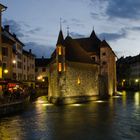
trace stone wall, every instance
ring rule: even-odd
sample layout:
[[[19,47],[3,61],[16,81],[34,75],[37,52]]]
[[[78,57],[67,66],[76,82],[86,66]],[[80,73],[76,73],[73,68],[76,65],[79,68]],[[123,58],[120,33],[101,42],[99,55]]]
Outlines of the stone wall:
[[[57,74],[58,76],[57,71],[57,65],[58,64],[54,63],[50,65],[49,72],[50,70],[48,78],[49,82],[48,91],[48,99],[51,100],[51,97],[57,97],[58,95],[58,83],[57,78],[58,80]]]
[[[0,117],[1,117],[14,114],[15,113],[19,112],[25,109],[26,109],[27,105],[28,107],[29,101],[29,97],[28,97],[25,99],[20,101],[8,103],[6,104],[0,105]]]
[[[99,66],[96,64],[91,64],[72,62],[68,62],[67,60],[66,65],[66,71],[64,72],[59,73],[56,71],[56,64],[54,64],[51,66],[54,70],[51,73],[49,79],[49,91],[48,98],[50,102],[61,104],[74,103],[79,102],[83,102],[97,99],[99,94],[99,78],[98,80],[99,72]]]
[[[67,68],[66,75],[66,91],[64,95],[65,97],[68,96],[86,96],[98,95],[98,74],[99,76],[98,66],[93,64],[88,64],[72,62],[68,62],[67,65],[66,70]]]
[[[111,49],[112,48],[106,47],[102,47],[100,50],[100,60],[101,72],[101,76],[105,78],[106,80],[107,81],[105,86],[107,87],[107,91],[108,95],[112,96],[116,91],[116,65],[115,56]]]

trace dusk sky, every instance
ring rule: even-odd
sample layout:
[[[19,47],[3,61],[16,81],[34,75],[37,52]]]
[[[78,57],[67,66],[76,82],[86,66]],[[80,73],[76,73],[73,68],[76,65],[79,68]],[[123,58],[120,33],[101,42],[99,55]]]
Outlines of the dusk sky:
[[[69,33],[73,38],[86,37],[90,36],[93,29],[93,26],[97,36],[101,39],[106,39],[118,57],[131,55],[132,56],[136,55],[140,53],[140,0],[0,0],[0,4],[1,3],[9,8],[3,13],[3,25],[9,24],[11,28],[11,32],[14,32],[21,40],[26,46],[25,47],[26,50],[32,48],[33,52],[39,57],[43,56],[49,57],[52,51],[54,50],[60,28],[60,16],[62,19],[62,27],[65,38],[67,34],[67,26],[71,27],[70,28]]]

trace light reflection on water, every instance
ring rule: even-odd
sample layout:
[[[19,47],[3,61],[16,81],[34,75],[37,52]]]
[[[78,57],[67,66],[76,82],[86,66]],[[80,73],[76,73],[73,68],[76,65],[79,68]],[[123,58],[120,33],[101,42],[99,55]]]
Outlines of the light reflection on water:
[[[140,93],[138,92],[136,92],[134,96],[135,104],[137,106],[139,106],[140,104]]]
[[[71,140],[106,140],[104,139],[111,140],[139,140],[140,136],[140,92],[134,92],[136,93],[122,91],[120,98],[116,97],[117,98],[111,98],[107,101],[95,101],[85,104],[76,104],[64,106],[56,106],[51,104],[47,102],[47,98],[45,97],[38,98],[38,100],[32,104],[29,108],[22,113],[18,115],[13,116],[0,119],[0,140],[66,140],[64,139]]]

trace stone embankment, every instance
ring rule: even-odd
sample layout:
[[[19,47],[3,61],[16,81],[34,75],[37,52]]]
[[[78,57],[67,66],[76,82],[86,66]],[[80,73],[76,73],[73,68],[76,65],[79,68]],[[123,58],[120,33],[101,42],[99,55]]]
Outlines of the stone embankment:
[[[30,98],[28,95],[27,97],[26,97],[22,99],[16,100],[11,102],[0,104],[0,117],[8,115],[14,113],[21,111],[24,109],[25,109],[29,102]]]

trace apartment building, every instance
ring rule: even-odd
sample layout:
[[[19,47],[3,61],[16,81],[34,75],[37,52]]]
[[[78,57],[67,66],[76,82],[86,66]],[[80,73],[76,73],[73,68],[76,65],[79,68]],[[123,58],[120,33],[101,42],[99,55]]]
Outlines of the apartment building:
[[[14,80],[19,81],[34,81],[35,79],[35,55],[33,54],[32,53],[30,49],[29,52],[24,49],[24,44],[19,40],[15,34],[10,33],[10,30],[9,25],[5,25],[3,29],[2,27],[2,58],[3,74],[3,78],[6,79]]]
[[[3,35],[5,36],[14,42],[15,43],[11,45],[13,46],[9,46],[12,48],[12,52],[8,54],[12,56],[12,58],[10,62],[8,63],[12,63],[13,67],[11,70],[12,70],[12,77],[11,75],[10,79],[18,80],[18,81],[22,80],[22,52],[24,45],[17,37],[15,34],[10,33],[9,29],[9,25],[5,25],[3,31]]]
[[[35,61],[35,74],[36,80],[40,80],[40,81],[45,79],[42,79],[48,77],[49,73],[49,67],[48,66],[50,62],[50,59],[48,58],[44,58],[42,55],[42,58],[36,58]]]
[[[26,81],[35,81],[35,56],[36,55],[32,54],[32,52],[30,48],[29,52],[25,50],[23,50],[23,60],[22,58],[23,66],[23,80]]]
[[[132,57],[130,56],[125,58],[123,57],[122,56],[119,60],[118,58],[117,65],[117,77],[118,87],[129,88],[136,89],[140,89],[140,54]]]

